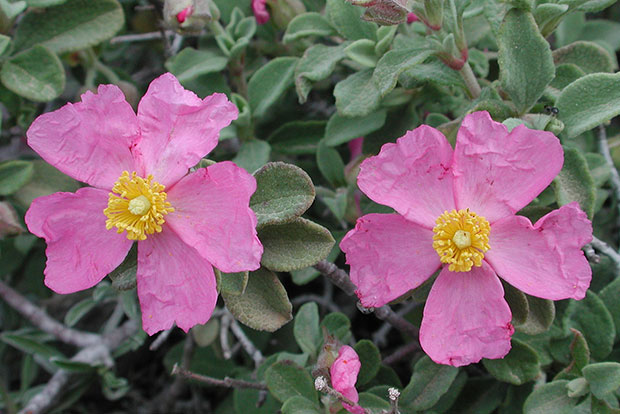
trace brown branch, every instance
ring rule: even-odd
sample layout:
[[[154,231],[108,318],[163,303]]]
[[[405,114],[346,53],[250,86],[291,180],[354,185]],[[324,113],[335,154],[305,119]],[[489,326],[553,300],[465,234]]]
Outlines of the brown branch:
[[[20,313],[34,325],[43,331],[52,335],[61,341],[70,344],[80,347],[85,347],[96,344],[101,343],[101,336],[96,334],[75,330],[68,327],[52,318],[44,311],[30,302],[30,301],[2,281],[0,281],[0,296],[4,300],[12,307]]]
[[[171,375],[176,375],[186,379],[194,380],[205,384],[229,388],[248,388],[260,390],[267,390],[266,384],[262,383],[253,382],[226,377],[223,379],[219,379],[194,373],[186,369],[181,367],[177,364],[175,364],[171,373]]]

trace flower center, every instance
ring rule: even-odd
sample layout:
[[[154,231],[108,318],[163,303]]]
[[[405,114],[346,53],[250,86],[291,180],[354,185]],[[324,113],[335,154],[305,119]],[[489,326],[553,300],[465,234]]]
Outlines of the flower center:
[[[147,235],[163,231],[161,226],[165,221],[163,216],[174,211],[170,203],[166,201],[167,194],[163,191],[166,187],[154,181],[151,174],[145,179],[138,176],[135,171],[130,174],[125,170],[115,184],[109,196],[108,207],[102,211],[108,218],[106,222],[106,229],[116,228],[119,234],[127,231],[127,238],[131,240],[145,240]]]
[[[436,220],[436,225],[433,229],[433,247],[437,252],[442,263],[449,264],[449,270],[456,272],[466,272],[471,270],[472,266],[481,266],[484,253],[490,249],[489,243],[490,225],[485,218],[466,209],[457,211],[445,212]]]

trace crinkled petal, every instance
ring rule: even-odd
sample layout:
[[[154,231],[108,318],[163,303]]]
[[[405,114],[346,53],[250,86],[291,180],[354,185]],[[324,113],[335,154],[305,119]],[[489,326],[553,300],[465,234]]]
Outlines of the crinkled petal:
[[[583,299],[591,281],[592,271],[581,248],[592,240],[592,226],[585,213],[580,210],[577,203],[570,203],[544,216],[533,226],[527,217],[517,216],[504,218],[492,225],[489,244],[492,248],[485,254],[485,258],[499,276],[518,289],[530,295],[553,300],[569,299]]]
[[[123,261],[133,243],[124,236],[113,230],[106,230],[106,218],[103,211],[108,201],[108,192],[93,188],[83,188],[74,193],[57,193],[35,199],[26,214],[25,220],[30,232],[45,239],[47,243],[47,261],[44,273],[46,286],[58,293],[65,294],[87,289],[95,285]]]
[[[143,329],[150,335],[171,328],[174,323],[186,332],[194,325],[207,323],[217,302],[217,292],[215,276],[211,264],[194,249],[184,243],[172,229],[164,225],[162,232],[153,235],[138,244],[137,290],[142,312]]]
[[[185,177],[169,190],[168,199],[176,211],[166,216],[167,224],[173,228],[183,241],[192,246],[204,257],[216,267],[224,272],[234,272],[258,269],[263,249],[256,231],[257,218],[249,205],[249,201],[256,188],[256,182],[253,176],[231,162],[225,161],[203,168]]]
[[[269,12],[267,11],[266,4],[266,0],[252,0],[252,4],[251,4],[253,12],[255,16],[257,23],[261,25],[267,23],[270,18]]]
[[[154,80],[138,105],[138,118],[143,138],[138,144],[135,151],[142,162],[144,175],[152,174],[156,181],[168,187],[187,174],[189,168],[195,165],[217,145],[220,131],[236,119],[238,112],[236,106],[227,100],[226,95],[217,93],[201,99],[192,92],[184,89],[172,74],[166,73]]]
[[[407,220],[398,214],[368,214],[358,219],[355,228],[349,232],[340,243],[340,247],[346,254],[347,263],[351,266],[350,275],[352,281],[358,288],[356,292],[365,307],[379,307],[399,297],[420,285],[434,273],[440,266],[439,256],[433,248],[432,231]]]
[[[563,164],[563,151],[559,141],[551,132],[527,129],[524,125],[519,125],[509,133],[505,125],[492,120],[487,111],[480,111],[466,116],[458,133],[453,165],[455,199],[458,209],[469,209],[485,217],[491,224],[501,218],[512,215],[530,202],[543,190],[548,186],[561,169]]]
[[[511,323],[511,311],[504,298],[504,291],[500,281],[490,267],[484,261],[482,267],[475,267],[469,272],[451,272],[445,266],[434,283],[425,306],[420,332],[420,342],[422,347],[432,360],[438,363],[459,366],[477,362],[484,358],[503,358],[511,348],[510,339],[514,329]]]
[[[378,155],[367,159],[362,163],[358,179],[358,186],[367,196],[377,203],[390,206],[409,220],[431,229],[435,226],[435,221],[444,211],[454,209],[453,184],[451,165],[453,151],[445,137],[436,129],[423,125],[399,138],[396,143],[385,144]]]
[[[354,387],[361,367],[361,363],[358,355],[352,347],[345,345],[339,349],[338,356],[330,368],[330,375],[333,388],[340,392]],[[358,402],[355,398],[354,402]]]
[[[97,94],[88,91],[82,95],[82,101],[75,104],[69,103],[55,111],[44,114],[35,119],[27,132],[28,144],[46,161],[64,173],[78,180],[103,189],[110,189],[124,170],[131,172],[136,168],[131,148],[141,138],[136,115],[120,89],[114,85],[100,85]]]

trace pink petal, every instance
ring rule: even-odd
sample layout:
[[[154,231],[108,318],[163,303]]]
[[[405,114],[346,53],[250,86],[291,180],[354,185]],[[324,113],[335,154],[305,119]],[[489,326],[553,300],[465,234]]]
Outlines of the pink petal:
[[[138,253],[137,289],[142,312],[143,329],[150,335],[162,330],[171,328],[174,323],[186,332],[194,325],[207,323],[217,302],[217,290],[214,272],[211,264],[194,249],[183,242],[171,228],[164,226],[163,232],[152,235],[139,243]]]
[[[166,216],[167,224],[172,227],[184,242],[193,247],[211,263],[224,272],[236,272],[257,269],[260,265],[263,248],[257,236],[256,227],[257,221],[254,213],[249,206],[249,201],[256,188],[256,182],[253,176],[231,162],[226,161],[202,168],[182,179],[168,191],[168,199],[176,211]]]
[[[453,196],[451,166],[453,151],[445,137],[435,129],[424,125],[410,131],[394,143],[385,144],[378,155],[367,159],[361,165],[361,170],[358,177],[358,187],[370,198],[377,203],[390,206],[408,219],[430,229],[435,226],[435,220],[446,210],[452,210],[455,206]]]
[[[432,360],[438,363],[459,366],[477,362],[482,358],[501,358],[507,354],[511,348],[510,339],[514,329],[511,323],[511,311],[504,299],[504,292],[500,281],[489,266],[484,261],[482,267],[475,267],[469,272],[450,272],[446,265],[434,283],[425,306],[420,332],[420,342],[422,347]]]
[[[130,149],[140,137],[137,119],[132,107],[127,103],[121,90],[116,85],[99,85],[98,95],[88,91],[82,95],[82,101],[75,104],[69,103],[55,111],[43,114],[34,121],[27,132],[28,144],[46,161],[64,173],[78,180],[103,189],[110,189],[124,170],[133,171],[135,163]]]
[[[432,246],[432,231],[410,222],[398,214],[368,214],[358,219],[355,228],[348,233],[340,243],[340,247],[346,254],[347,263],[351,266],[350,274],[351,280],[358,288],[356,292],[365,307],[379,307],[399,297],[420,285],[440,267],[440,258]]]
[[[45,239],[47,243],[47,261],[44,273],[46,286],[58,293],[65,294],[87,289],[97,284],[123,261],[132,244],[124,235],[118,234],[113,230],[106,230],[105,224],[107,217],[102,213],[108,202],[108,192],[93,188],[81,188],[75,193],[57,193],[37,198],[32,203],[26,215],[25,220],[30,232]]]
[[[472,113],[466,116],[458,133],[453,165],[455,198],[458,209],[468,208],[479,215],[483,216],[491,223],[499,219],[513,214],[525,206],[547,187],[562,168],[563,160],[563,151],[559,141],[551,132],[527,129],[524,125],[519,125],[509,133],[503,124],[493,121],[486,111]]]
[[[361,363],[357,354],[352,347],[345,345],[339,349],[338,356],[330,368],[330,372],[332,387],[337,391],[341,392],[354,387],[361,367]],[[353,402],[357,402],[356,398]]]
[[[553,300],[559,300],[568,298],[583,299],[592,277],[591,269],[581,249],[586,244],[592,240],[592,226],[585,213],[580,210],[577,203],[570,203],[544,216],[533,226],[527,217],[520,216],[507,217],[492,225],[489,244],[492,248],[485,254],[485,258],[498,274],[510,284],[530,295]]]
[[[252,0],[252,4],[251,4],[253,12],[255,16],[257,23],[261,25],[266,23],[269,21],[270,17],[266,7],[266,0]]]
[[[238,111],[235,105],[228,101],[224,94],[215,93],[202,100],[192,92],[184,89],[172,74],[165,73],[153,81],[138,106],[138,118],[143,138],[137,145],[136,152],[142,160],[144,175],[152,174],[156,181],[168,187],[172,185],[187,173],[189,168],[195,165],[217,145],[220,131],[231,123],[237,117]]]

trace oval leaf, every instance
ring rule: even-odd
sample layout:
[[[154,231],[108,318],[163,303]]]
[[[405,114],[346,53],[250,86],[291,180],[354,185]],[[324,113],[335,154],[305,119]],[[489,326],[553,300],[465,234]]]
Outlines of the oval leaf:
[[[566,125],[564,130],[568,137],[574,137],[620,114],[620,73],[613,74],[597,73],[581,77],[563,89],[556,102],[559,112],[559,119]]]
[[[257,188],[250,201],[250,206],[256,214],[259,227],[272,224],[282,224],[294,220],[306,211],[314,201],[315,193],[314,185],[307,173],[297,166],[281,162],[273,162],[267,164],[255,173]]]
[[[564,164],[560,172],[553,182],[553,186],[558,204],[561,206],[574,201],[578,202],[581,209],[591,218],[593,213],[595,198],[596,196],[594,182],[592,177],[588,168],[587,162],[579,150],[574,148],[566,148],[564,156]]]
[[[17,27],[15,38],[15,45],[18,50],[26,49],[37,44],[45,46],[53,52],[58,53],[80,50],[95,45],[112,37],[120,30],[124,22],[124,15],[121,5],[115,0],[99,0],[95,1],[83,0],[70,0],[61,5],[48,8],[43,12],[33,10],[27,13]]]
[[[427,356],[423,356],[415,365],[413,374],[409,383],[402,392],[400,401],[403,406],[408,407],[416,411],[428,409],[438,402],[442,395],[446,393],[455,379],[458,373],[458,369],[452,366],[436,364]]]
[[[248,84],[248,90],[249,102],[254,116],[259,118],[265,115],[267,111],[284,93],[293,83],[294,73],[298,58],[294,57],[279,57],[272,60],[255,72]]]
[[[540,363],[536,351],[526,344],[513,338],[512,341],[512,347],[509,353],[502,359],[483,359],[483,364],[490,374],[501,381],[510,383],[516,385],[520,385],[533,380],[540,374]]]
[[[295,317],[294,329],[293,333],[296,341],[302,351],[314,357],[316,357],[318,349],[321,345],[322,337],[319,327],[319,314],[317,304],[313,302],[310,302],[305,304],[300,308]]]
[[[367,69],[355,73],[343,80],[337,83],[333,91],[336,101],[336,107],[341,115],[349,117],[359,117],[367,115],[378,108],[381,97],[380,93],[372,79],[373,69]]]
[[[267,269],[261,269],[251,272],[245,292],[241,295],[233,295],[222,292],[222,296],[227,307],[240,322],[254,329],[271,332],[275,331],[292,319],[292,306],[288,298],[286,291],[275,274]]]
[[[599,399],[603,399],[620,387],[620,363],[614,362],[603,362],[599,363],[591,364],[583,368],[582,372],[585,378],[588,382],[593,395]]]
[[[64,89],[65,83],[65,75],[63,66],[58,57],[43,46],[37,45],[29,49],[12,57],[4,63],[0,72],[0,78],[3,84],[10,90],[26,98],[36,101],[46,102],[53,99],[60,95]]]
[[[344,117],[337,113],[333,114],[328,121],[325,133],[325,144],[329,146],[336,146],[347,142],[375,131],[382,127],[386,120],[387,114],[387,110],[380,110],[363,117]]]
[[[269,390],[276,399],[283,402],[293,397],[303,397],[313,402],[317,402],[317,393],[314,387],[314,383],[310,374],[301,367],[289,360],[274,363],[265,373],[265,380]]]
[[[14,160],[1,163],[0,166],[0,195],[7,195],[12,194],[28,182],[32,177],[34,169],[33,165],[31,162],[19,160]]]
[[[278,225],[269,225],[259,229],[258,235],[264,247],[264,251],[261,262],[266,267],[275,271],[288,271],[300,269],[313,265],[327,257],[335,241],[327,229],[317,224],[302,218],[298,218],[289,223]]]
[[[568,397],[567,385],[569,381],[565,380],[558,380],[543,385],[533,391],[525,402],[523,409],[523,414],[558,414],[571,413],[578,400]]]

